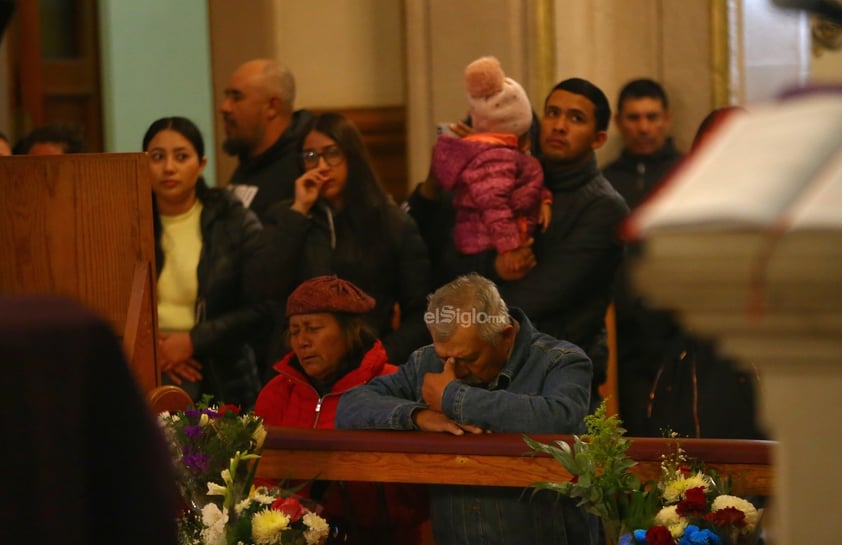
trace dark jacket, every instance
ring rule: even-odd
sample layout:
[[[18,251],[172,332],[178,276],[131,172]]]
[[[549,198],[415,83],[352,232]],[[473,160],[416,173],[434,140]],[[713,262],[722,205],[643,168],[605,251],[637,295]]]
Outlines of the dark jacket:
[[[668,138],[662,148],[653,154],[641,156],[633,154],[624,149],[619,158],[606,166],[603,170],[603,174],[624,198],[631,209],[635,208],[643,199],[674,168],[684,155],[674,146],[672,139]]]
[[[366,316],[366,320],[382,340],[391,362],[402,365],[413,350],[429,342],[429,335],[423,320],[427,296],[431,289],[430,270],[426,247],[413,220],[392,203],[380,209],[372,209],[371,214],[382,214],[382,232],[371,238],[381,242],[377,245],[365,244],[347,214],[333,212],[327,204],[319,200],[308,217],[292,210],[288,201],[277,205],[267,215],[264,254],[258,262],[253,275],[253,282],[263,297],[277,302],[274,341],[280,340],[287,321],[283,318],[287,297],[302,281],[321,275],[336,275],[357,285],[376,300],[376,308]],[[279,344],[269,353],[273,361],[277,361],[287,351]],[[393,331],[394,309],[395,302],[400,306],[400,327]]]
[[[260,386],[256,364],[249,342],[268,318],[269,305],[247,297],[244,273],[246,265],[256,254],[260,241],[261,225],[257,217],[228,192],[220,189],[211,189],[199,195],[203,206],[201,217],[202,248],[197,269],[198,289],[196,304],[197,322],[190,333],[196,359],[203,364],[201,392],[214,394],[214,400],[220,403],[231,403],[252,407]],[[156,235],[156,258],[158,276],[164,265],[164,256]]]
[[[231,184],[238,184],[255,186],[259,189],[248,207],[263,221],[270,206],[282,200],[294,197],[294,182],[304,172],[299,156],[303,140],[306,135],[313,116],[307,109],[294,112],[291,124],[273,145],[257,157],[249,158],[246,153],[239,156],[239,163],[229,181],[229,189]]]
[[[605,312],[610,301],[614,275],[622,260],[623,246],[617,235],[617,227],[628,214],[628,208],[623,199],[597,170],[595,159],[573,170],[557,168],[550,164],[544,163],[544,184],[553,193],[552,220],[546,232],[536,234],[533,248],[538,264],[522,280],[507,282],[498,278],[493,264],[497,253],[492,251],[472,256],[457,256],[450,240],[441,251],[445,253],[439,260],[440,265],[448,270],[450,278],[474,271],[494,280],[507,303],[522,309],[538,329],[556,338],[569,341],[582,347],[592,359],[594,367],[592,403],[597,405],[596,387],[605,381],[607,369],[604,323]],[[445,239],[429,222],[432,218],[448,216],[445,212],[437,210],[416,192],[410,202],[410,210],[429,240]]]

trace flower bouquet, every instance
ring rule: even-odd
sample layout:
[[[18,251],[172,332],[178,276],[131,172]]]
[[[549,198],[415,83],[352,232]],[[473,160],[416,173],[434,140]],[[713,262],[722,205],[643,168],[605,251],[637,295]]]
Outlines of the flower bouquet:
[[[230,405],[211,406],[207,397],[194,408],[174,413],[161,413],[159,418],[171,448],[185,507],[179,522],[180,542],[185,545],[254,545],[290,544],[315,545],[324,543],[330,530],[326,521],[302,506],[289,489],[253,487],[254,476],[266,434],[262,419],[252,414],[241,414],[238,408]]]
[[[533,451],[551,455],[573,476],[568,482],[547,482],[533,483],[537,488],[553,490],[577,501],[577,505],[600,518],[608,545],[750,545],[758,542],[760,513],[749,501],[728,494],[731,482],[724,481],[714,472],[706,470],[701,462],[689,459],[679,443],[676,434],[669,434],[675,441],[674,451],[662,456],[660,480],[643,482],[630,470],[637,463],[626,454],[631,442],[624,437],[625,432],[618,417],[606,415],[606,406],[604,401],[594,414],[585,418],[588,432],[580,437],[575,436],[573,445],[558,440],[553,444],[544,444],[525,436],[525,440]]]

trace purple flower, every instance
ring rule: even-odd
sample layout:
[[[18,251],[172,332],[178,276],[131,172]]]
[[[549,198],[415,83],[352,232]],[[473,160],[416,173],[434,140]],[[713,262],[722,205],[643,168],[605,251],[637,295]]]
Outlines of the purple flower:
[[[202,435],[202,427],[197,425],[192,425],[183,427],[183,433],[189,438],[193,440],[198,440]]]
[[[193,473],[201,473],[207,470],[209,461],[207,456],[202,453],[197,453],[193,454],[185,455],[182,459],[183,464]]]
[[[202,413],[199,410],[191,408],[190,409],[186,409],[184,412],[185,416],[190,419],[196,419],[200,417]]]

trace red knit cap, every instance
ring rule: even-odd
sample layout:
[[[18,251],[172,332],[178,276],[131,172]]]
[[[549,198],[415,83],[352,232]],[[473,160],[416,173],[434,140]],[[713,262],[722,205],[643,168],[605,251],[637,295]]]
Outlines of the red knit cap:
[[[375,306],[375,300],[352,283],[334,276],[319,276],[308,280],[299,285],[287,299],[286,316],[326,312],[331,313],[339,313],[362,314],[373,310]]]

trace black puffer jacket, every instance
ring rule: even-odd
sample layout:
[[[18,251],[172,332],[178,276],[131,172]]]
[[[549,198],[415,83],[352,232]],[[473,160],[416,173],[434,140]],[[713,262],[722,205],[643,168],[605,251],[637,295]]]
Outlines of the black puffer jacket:
[[[412,351],[430,342],[423,319],[427,296],[431,289],[430,268],[426,247],[412,218],[391,203],[371,210],[368,214],[382,214],[382,231],[372,238],[383,243],[378,247],[362,242],[361,237],[345,213],[332,211],[325,201],[319,200],[308,217],[292,210],[288,201],[273,207],[265,224],[266,246],[251,283],[261,287],[260,296],[275,300],[277,325],[273,339],[276,345],[269,356],[277,362],[287,350],[277,344],[287,323],[283,318],[287,296],[303,281],[319,275],[336,275],[357,285],[376,300],[376,307],[366,318],[384,344],[390,361],[398,365],[404,363]],[[392,330],[393,310],[396,302],[400,307],[400,328]]]
[[[268,319],[269,304],[250,299],[244,285],[244,269],[257,253],[262,227],[257,217],[228,192],[220,189],[210,189],[199,193],[203,207],[201,217],[202,248],[197,270],[198,290],[196,305],[197,324],[191,329],[190,334],[196,359],[203,364],[201,392],[213,394],[215,401],[238,404],[244,407],[252,407],[260,386],[254,354],[249,344]],[[164,267],[164,256],[156,235],[157,275]]]
[[[253,158],[243,155],[239,156],[239,164],[229,180],[229,184],[239,184],[255,186],[258,190],[249,207],[263,222],[269,208],[280,201],[292,198],[294,194],[294,182],[304,172],[299,157],[302,142],[308,131],[313,116],[308,110],[299,110],[294,113],[291,124],[276,142],[262,154]]]
[[[614,276],[623,258],[623,245],[617,234],[618,226],[628,214],[628,208],[624,200],[598,171],[594,158],[587,163],[574,169],[543,164],[545,185],[553,193],[552,220],[546,233],[536,233],[533,248],[538,264],[522,280],[506,282],[497,276],[494,264],[497,254],[493,251],[470,255],[458,255],[450,239],[440,250],[439,265],[449,272],[450,278],[471,272],[477,272],[493,280],[507,303],[522,309],[539,330],[559,339],[570,341],[584,349],[593,362],[594,375],[592,409],[598,404],[597,386],[605,381],[607,370],[607,353],[604,318],[610,300]],[[445,239],[430,222],[435,219],[448,217],[444,212],[438,211],[416,191],[409,203],[410,209],[429,241]]]
[[[667,139],[664,146],[653,154],[644,156],[636,155],[624,150],[618,158],[603,169],[603,174],[614,187],[625,199],[630,208],[636,208],[643,200],[666,176],[678,163],[684,155],[675,146],[672,139]]]

